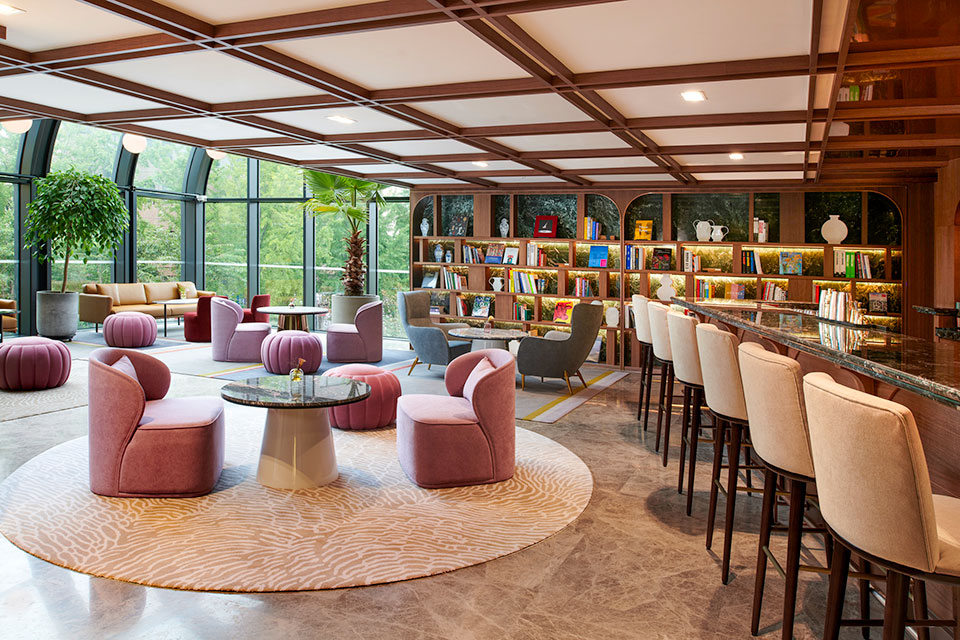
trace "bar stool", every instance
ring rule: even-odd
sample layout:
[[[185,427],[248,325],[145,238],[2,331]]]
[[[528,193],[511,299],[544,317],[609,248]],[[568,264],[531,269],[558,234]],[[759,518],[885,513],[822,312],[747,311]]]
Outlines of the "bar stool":
[[[674,372],[673,357],[666,317],[668,312],[667,305],[655,303],[647,305],[654,356],[661,362],[660,385],[655,446],[655,451],[659,451],[662,434],[664,443],[663,466],[667,466],[667,457],[669,448],[670,426],[673,400]],[[666,419],[664,424],[664,414]]]
[[[769,546],[776,501],[776,488],[780,477],[789,481],[789,507],[787,556],[783,571],[786,583],[784,593],[782,635],[784,639],[791,640],[793,634],[804,511],[808,483],[814,483],[814,469],[804,404],[802,369],[796,360],[769,352],[759,344],[746,342],[739,345],[739,364],[753,450],[764,468],[764,487],[751,628],[752,635],[758,635]]]
[[[643,422],[643,430],[646,431],[649,415],[650,390],[652,386],[653,353],[648,312],[648,298],[641,295],[632,295],[632,305],[636,335],[640,345],[641,383],[638,398],[638,404],[637,421],[641,420],[641,413],[646,405],[645,416]]]
[[[821,513],[834,539],[824,638],[838,638],[841,621],[849,559],[852,552],[887,570],[883,631],[884,640],[903,639],[906,626],[916,626],[920,632],[930,626],[952,626],[957,637],[957,587],[960,583],[960,499],[932,493],[925,457],[914,417],[907,407],[836,383],[827,373],[807,373],[803,385]],[[924,579],[948,584],[954,588],[954,620],[907,620],[910,576],[914,578],[915,602],[925,609]]]
[[[686,450],[689,446],[689,470],[686,515],[691,515],[696,460],[701,424],[701,413],[703,398],[703,380],[697,343],[696,328],[698,321],[695,317],[671,310],[667,315],[667,320],[676,379],[680,381],[684,388],[684,400],[681,424],[681,443],[678,482],[678,492],[682,494]],[[666,459],[666,449],[663,458]]]
[[[718,497],[718,493],[722,491],[726,498],[726,510],[722,559],[722,583],[727,584],[728,580],[740,461],[744,432],[748,426],[747,413],[737,355],[738,340],[734,335],[706,322],[696,325],[697,342],[700,359],[706,403],[715,420],[714,455],[706,536],[706,548],[710,549],[712,545]],[[727,443],[728,475],[726,490],[721,486],[722,454],[725,441]],[[750,469],[745,467],[749,475]]]

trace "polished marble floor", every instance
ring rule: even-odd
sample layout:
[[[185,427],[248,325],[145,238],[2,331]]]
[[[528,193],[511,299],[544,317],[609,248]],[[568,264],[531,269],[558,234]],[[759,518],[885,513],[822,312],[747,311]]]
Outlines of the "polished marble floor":
[[[148,638],[152,639],[221,638],[404,638],[641,639],[748,638],[753,585],[759,498],[740,501],[732,564],[734,579],[727,587],[720,584],[719,559],[703,547],[708,463],[703,451],[693,517],[683,515],[684,498],[676,492],[677,458],[676,434],[669,467],[664,469],[653,449],[653,430],[643,434],[635,419],[638,375],[630,375],[555,424],[523,423],[524,427],[549,436],[578,454],[589,466],[595,478],[594,496],[580,518],[560,533],[532,547],[489,563],[439,576],[388,585],[321,592],[263,594],[196,593],[144,587],[75,573],[35,559],[0,538],[0,637],[6,640],[21,638]],[[56,444],[85,434],[84,408],[0,422],[0,480],[36,454]],[[819,638],[826,584],[822,578],[804,574],[801,583],[796,638]],[[770,570],[762,626],[765,638],[780,638],[779,615],[782,581]],[[841,637],[858,639],[860,630],[846,629]],[[813,554],[820,559],[816,538],[809,539]],[[785,545],[778,539],[774,546],[781,554]]]

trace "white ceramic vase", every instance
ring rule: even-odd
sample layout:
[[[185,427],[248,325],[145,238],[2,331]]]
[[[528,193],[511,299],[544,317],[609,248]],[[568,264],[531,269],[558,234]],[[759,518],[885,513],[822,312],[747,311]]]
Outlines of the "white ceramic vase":
[[[821,233],[823,237],[828,244],[839,244],[848,236],[848,229],[845,223],[839,219],[839,215],[829,215],[829,219],[821,226]]]
[[[442,245],[439,244],[435,246],[434,252],[435,260],[437,262],[442,262],[444,254],[444,249]]]
[[[620,315],[618,307],[614,306],[611,306],[606,308],[605,314],[605,318],[606,326],[615,327],[619,326]]]
[[[677,295],[671,276],[667,274],[663,274],[660,279],[661,286],[657,289],[657,298],[664,301],[669,301]]]
[[[505,218],[500,221],[499,227],[500,235],[505,238],[508,236],[509,230],[509,221]]]
[[[430,225],[428,220],[425,218],[423,218],[420,224],[421,236],[427,236],[428,234]]]

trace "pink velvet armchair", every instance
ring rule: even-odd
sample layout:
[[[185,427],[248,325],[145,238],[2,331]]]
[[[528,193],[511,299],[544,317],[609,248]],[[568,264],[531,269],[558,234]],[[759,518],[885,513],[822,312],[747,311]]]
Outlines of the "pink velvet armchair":
[[[379,362],[382,358],[382,300],[363,305],[357,310],[353,324],[337,323],[329,325],[326,338],[328,362],[343,362],[360,363]]]
[[[397,447],[401,467],[414,483],[425,488],[440,488],[491,483],[506,480],[513,476],[515,464],[515,402],[516,370],[515,359],[508,351],[500,349],[477,350],[458,357],[449,364],[445,372],[445,385],[449,396],[421,395],[403,395],[398,400],[397,423]],[[494,366],[474,383],[473,390],[466,389],[468,378],[475,368],[485,357]]]
[[[243,310],[236,302],[222,298],[214,298],[211,302],[211,335],[213,360],[221,362],[260,362],[261,343],[270,334],[271,328],[269,324],[260,322],[242,323]]]
[[[165,398],[170,382],[170,371],[160,360],[137,351],[107,348],[94,351],[89,358],[89,469],[91,490],[96,494],[114,497],[193,497],[210,493],[220,477],[224,456],[224,424],[222,399],[214,397]],[[130,360],[137,379],[113,365],[124,356]]]

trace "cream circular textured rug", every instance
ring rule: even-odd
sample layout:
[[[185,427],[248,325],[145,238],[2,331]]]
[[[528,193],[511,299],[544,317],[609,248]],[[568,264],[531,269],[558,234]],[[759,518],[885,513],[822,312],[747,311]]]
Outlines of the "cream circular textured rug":
[[[153,586],[195,590],[250,592],[324,589],[377,584],[428,576],[488,561],[527,547],[561,530],[583,511],[592,494],[592,478],[587,466],[573,453],[550,439],[518,427],[516,476],[503,483],[442,490],[419,489],[407,479],[396,458],[396,431],[334,432],[340,478],[324,488],[295,491],[272,490],[257,484],[255,477],[263,424],[249,419],[240,424],[228,420],[226,464],[220,481],[211,495],[189,499],[125,499],[97,497],[88,490],[87,443],[85,437],[64,443],[27,462],[0,485],[0,531],[15,545],[40,558],[83,573]]]

